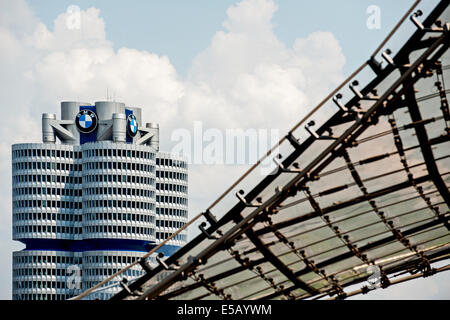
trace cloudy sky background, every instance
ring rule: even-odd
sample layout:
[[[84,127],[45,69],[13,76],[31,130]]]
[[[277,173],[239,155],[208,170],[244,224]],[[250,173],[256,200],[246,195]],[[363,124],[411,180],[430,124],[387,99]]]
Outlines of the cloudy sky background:
[[[143,118],[161,125],[161,149],[170,151],[174,144],[170,135],[180,127],[191,131],[195,122],[201,121],[204,128],[224,130],[228,128],[255,128],[278,129],[283,134],[331,90],[366,59],[409,7],[412,1],[314,1],[273,0],[211,1],[202,0],[190,1],[44,1],[0,0],[0,90],[4,115],[0,119],[0,178],[3,183],[0,189],[1,214],[0,219],[0,299],[11,299],[11,251],[22,249],[22,245],[11,240],[11,180],[10,147],[13,143],[41,141],[40,121],[42,112],[59,113],[59,102],[71,100],[91,102],[107,99],[107,92],[117,101],[143,108]],[[190,211],[191,217],[209,205],[222,191],[244,172],[246,166],[193,165],[189,171]],[[379,290],[363,298],[450,298],[449,276],[444,274],[394,287],[387,291]],[[380,29],[367,29],[367,7],[376,4],[381,10]],[[72,4],[81,7],[80,29],[69,29],[66,24],[70,16],[67,10]],[[425,13],[437,1],[428,1],[422,8]]]

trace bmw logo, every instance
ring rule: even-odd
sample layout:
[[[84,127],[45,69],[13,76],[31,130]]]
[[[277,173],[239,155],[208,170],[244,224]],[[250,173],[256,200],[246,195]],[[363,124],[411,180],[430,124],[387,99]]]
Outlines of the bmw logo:
[[[90,110],[85,109],[79,112],[76,117],[76,125],[79,131],[83,133],[90,133],[94,131],[97,127],[98,122],[96,113]]]
[[[127,130],[128,134],[132,137],[135,137],[138,131],[138,124],[136,118],[133,114],[131,114],[128,116],[127,123]]]

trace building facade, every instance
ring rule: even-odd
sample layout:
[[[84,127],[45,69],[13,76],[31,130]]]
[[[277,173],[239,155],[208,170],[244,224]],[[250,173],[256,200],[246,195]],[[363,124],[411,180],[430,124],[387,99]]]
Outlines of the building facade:
[[[13,216],[13,239],[22,242],[25,246],[24,250],[13,253],[13,300],[61,300],[76,296],[139,258],[186,223],[188,218],[187,181],[187,163],[182,157],[159,151],[159,126],[151,123],[142,126],[141,109],[127,107],[121,102],[97,102],[93,105],[79,102],[61,102],[61,120],[57,120],[55,114],[43,114],[42,121],[43,143],[17,144],[12,146]],[[88,299],[106,299],[122,289],[117,283],[93,292]],[[187,233],[183,232],[160,250],[166,255],[170,255],[186,242]],[[129,282],[143,273],[138,264],[124,274]]]

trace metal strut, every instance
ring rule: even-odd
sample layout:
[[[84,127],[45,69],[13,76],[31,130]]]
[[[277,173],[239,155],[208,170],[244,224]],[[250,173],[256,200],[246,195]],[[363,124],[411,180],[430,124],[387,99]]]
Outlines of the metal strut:
[[[446,123],[446,128],[445,128],[447,136],[448,135],[450,135],[450,116],[449,105],[446,94],[448,92],[445,88],[445,84],[442,65],[440,61],[436,61],[436,76],[437,80],[435,83],[435,85],[438,91],[440,99],[441,106],[441,110],[443,114],[445,123]]]

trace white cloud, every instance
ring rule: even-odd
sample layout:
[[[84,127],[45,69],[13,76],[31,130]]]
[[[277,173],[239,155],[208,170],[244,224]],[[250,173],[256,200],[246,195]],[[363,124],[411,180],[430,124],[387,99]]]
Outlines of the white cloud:
[[[43,49],[51,51],[58,50],[71,50],[79,48],[92,48],[111,47],[111,43],[106,38],[105,27],[103,19],[99,17],[101,10],[94,8],[90,8],[80,13],[79,18],[79,26],[72,26],[71,22],[73,18],[73,13],[65,13],[58,16],[54,22],[53,31],[49,31],[43,23],[38,24],[34,32],[29,39],[32,45],[39,49]]]
[[[316,32],[303,39],[297,39],[291,49],[276,37],[270,20],[278,7],[271,1],[254,1],[243,1],[227,10],[227,18],[224,23],[225,31],[218,31],[211,40],[210,46],[195,57],[189,76],[189,80],[193,86],[187,90],[182,103],[190,104],[194,101],[207,99],[209,103],[193,106],[197,112],[191,114],[211,122],[213,127],[242,127],[246,128],[267,127],[286,129],[295,124],[307,111],[316,102],[342,79],[342,70],[345,60],[338,42],[330,32]]]

